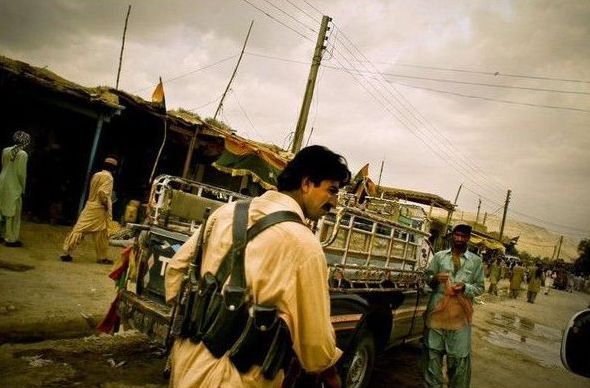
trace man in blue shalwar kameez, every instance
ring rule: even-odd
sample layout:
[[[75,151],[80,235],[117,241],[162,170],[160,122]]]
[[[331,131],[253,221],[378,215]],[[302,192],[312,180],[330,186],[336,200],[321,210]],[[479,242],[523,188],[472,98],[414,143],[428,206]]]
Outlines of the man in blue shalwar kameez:
[[[471,321],[473,310],[473,298],[483,293],[484,289],[484,276],[482,259],[477,255],[466,250],[471,233],[471,226],[460,224],[453,229],[452,236],[452,248],[436,253],[426,271],[426,280],[431,286],[433,290],[428,305],[425,317],[426,321],[426,330],[424,340],[424,382],[426,387],[442,387],[444,382],[442,370],[443,356],[447,355],[447,367],[448,383],[450,388],[461,388],[470,386],[471,371]]]

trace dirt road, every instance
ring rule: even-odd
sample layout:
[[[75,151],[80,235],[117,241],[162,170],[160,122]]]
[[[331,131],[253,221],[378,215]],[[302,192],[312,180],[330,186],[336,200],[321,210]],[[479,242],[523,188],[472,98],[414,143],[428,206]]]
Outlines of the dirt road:
[[[110,267],[94,263],[93,248],[89,241],[82,243],[73,263],[63,263],[58,259],[61,243],[69,228],[26,223],[23,227],[24,248],[8,248],[0,246],[0,363],[0,387],[164,387],[168,385],[161,373],[165,361],[160,351],[139,334],[131,333],[113,336],[95,335],[93,327],[106,311],[114,295],[113,282],[107,277]],[[473,338],[473,387],[590,387],[590,380],[571,374],[562,368],[559,356],[559,344],[562,329],[572,314],[588,305],[590,295],[552,290],[549,296],[539,295],[536,305],[526,303],[524,294],[516,300],[506,298],[506,283],[500,283],[500,297],[483,296],[482,303],[475,306]],[[378,357],[371,387],[421,387],[420,372],[420,344],[412,344],[391,350]],[[112,258],[119,250],[111,247]]]

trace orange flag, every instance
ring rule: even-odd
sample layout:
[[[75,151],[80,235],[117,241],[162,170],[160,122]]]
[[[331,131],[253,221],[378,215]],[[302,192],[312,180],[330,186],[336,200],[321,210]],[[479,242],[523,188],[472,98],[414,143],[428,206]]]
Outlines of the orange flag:
[[[166,109],[165,98],[163,85],[161,77],[160,76],[159,81],[159,82],[154,91],[152,95],[152,102],[155,103],[160,104],[163,106],[164,110]]]

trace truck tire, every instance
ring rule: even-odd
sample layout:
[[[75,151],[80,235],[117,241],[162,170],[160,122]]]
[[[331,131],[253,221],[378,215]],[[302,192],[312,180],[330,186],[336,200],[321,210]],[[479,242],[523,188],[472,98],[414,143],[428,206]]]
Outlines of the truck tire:
[[[373,336],[370,331],[365,329],[358,335],[351,346],[351,350],[344,359],[341,377],[342,377],[342,384],[344,388],[364,388],[368,386],[373,369],[375,360],[375,346]]]

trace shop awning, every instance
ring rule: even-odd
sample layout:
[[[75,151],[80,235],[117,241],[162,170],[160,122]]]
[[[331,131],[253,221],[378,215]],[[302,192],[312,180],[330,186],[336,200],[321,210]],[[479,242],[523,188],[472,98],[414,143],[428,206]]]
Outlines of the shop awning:
[[[505,249],[504,245],[502,244],[498,241],[481,236],[473,234],[472,234],[470,238],[469,243],[477,246],[484,247],[485,247],[491,250],[499,250],[504,251]]]
[[[277,183],[277,177],[284,168],[290,158],[290,154],[273,146],[244,139],[234,135],[229,135],[225,137],[225,149],[220,156],[213,164],[214,167],[223,172],[236,176],[250,176],[254,182],[258,183],[267,190],[276,189]]]

